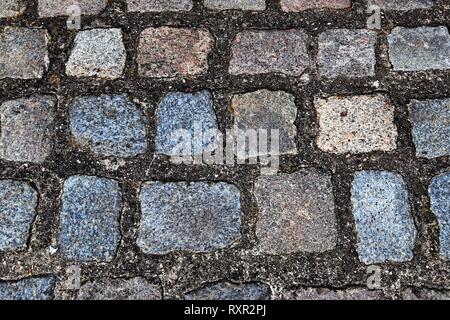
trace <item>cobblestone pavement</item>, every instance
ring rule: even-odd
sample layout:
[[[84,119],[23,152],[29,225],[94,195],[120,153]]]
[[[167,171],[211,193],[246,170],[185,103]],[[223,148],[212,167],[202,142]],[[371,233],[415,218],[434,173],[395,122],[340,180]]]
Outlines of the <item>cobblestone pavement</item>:
[[[82,17],[80,30],[76,30],[77,18],[67,26],[70,0],[0,0],[0,299],[441,299],[450,299],[450,5],[448,0],[320,0],[77,0]],[[171,132],[181,129],[193,134],[199,122],[203,129],[268,128],[280,131],[279,172],[274,175],[261,174],[261,164],[199,164],[173,163]],[[190,156],[217,149],[217,141],[208,140],[183,155]],[[381,28],[377,29],[377,9],[381,7]]]

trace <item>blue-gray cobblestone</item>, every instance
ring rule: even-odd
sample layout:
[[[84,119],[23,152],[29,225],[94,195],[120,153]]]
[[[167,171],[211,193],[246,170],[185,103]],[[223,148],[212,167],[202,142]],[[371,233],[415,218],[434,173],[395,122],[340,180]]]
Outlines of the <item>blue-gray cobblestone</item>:
[[[440,254],[444,259],[450,260],[450,172],[438,176],[433,179],[430,185],[429,189],[429,193],[431,200],[431,208],[433,212],[436,216],[438,220],[440,227]]]

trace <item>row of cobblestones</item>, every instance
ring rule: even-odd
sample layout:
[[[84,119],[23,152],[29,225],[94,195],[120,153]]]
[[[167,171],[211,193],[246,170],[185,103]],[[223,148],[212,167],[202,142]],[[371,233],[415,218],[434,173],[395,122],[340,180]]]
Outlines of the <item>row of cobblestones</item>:
[[[379,30],[366,29],[366,9],[370,4],[381,5],[380,1],[230,0],[78,0],[83,22],[81,30],[66,30],[67,0],[0,1],[0,242],[0,299],[371,299],[449,299],[450,245],[450,66],[449,6],[442,0],[383,1],[383,27]],[[265,175],[261,164],[196,163],[196,156],[218,149],[218,142],[208,138],[181,152],[172,134],[182,129],[192,138],[199,131],[258,130],[279,129],[280,141],[278,174]],[[367,288],[368,269],[380,268],[382,284],[375,290]],[[175,164],[170,157],[182,155],[185,160]],[[70,279],[81,280],[75,288]]]

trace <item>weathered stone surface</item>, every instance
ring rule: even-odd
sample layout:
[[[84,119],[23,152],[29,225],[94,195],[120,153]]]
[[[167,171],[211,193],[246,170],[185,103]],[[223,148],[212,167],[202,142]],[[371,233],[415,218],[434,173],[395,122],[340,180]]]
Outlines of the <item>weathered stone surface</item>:
[[[374,31],[364,30],[358,30],[339,29],[335,30],[329,30],[319,35],[319,42],[318,65],[320,75],[329,78],[335,78],[340,76],[345,77],[354,78],[371,76],[375,76],[375,67],[376,63],[375,48],[377,39],[377,35]]]
[[[157,111],[157,120],[156,149],[158,153],[173,156],[183,156],[198,155],[204,152],[209,152],[214,151],[217,147],[217,143],[216,139],[208,138],[207,132],[210,130],[218,130],[218,125],[216,116],[214,110],[212,96],[207,90],[195,93],[187,93],[175,92],[167,94],[162,100]],[[180,139],[177,133],[181,133],[181,130],[185,130],[188,136],[186,139]],[[197,134],[200,138],[196,139]]]
[[[380,7],[385,10],[407,11],[417,9],[426,9],[431,8],[434,4],[434,0],[371,0],[373,5],[381,6]]]
[[[38,11],[40,16],[43,17],[71,16],[71,10],[70,10],[73,5],[78,6],[79,10],[82,15],[96,15],[102,12],[106,7],[108,3],[108,0],[38,0]]]
[[[75,143],[82,149],[87,148],[97,155],[105,157],[133,157],[143,153],[147,150],[147,133],[145,116],[142,110],[136,105],[125,95],[102,95],[98,96],[77,97],[70,107],[70,129]]]
[[[412,259],[414,244],[417,233],[415,225],[411,215],[411,210],[407,188],[403,178],[396,173],[379,171],[363,171],[356,173],[352,188],[352,195],[351,199],[358,237],[358,252],[361,261],[367,264],[375,263],[408,261]]]
[[[230,63],[229,72],[234,75],[248,74],[249,75],[275,73],[279,73],[292,76],[300,76],[309,67],[309,58],[307,50],[307,43],[308,37],[304,31],[300,30],[280,30],[276,31],[244,31],[238,34],[234,40],[232,46],[232,58]]]
[[[128,11],[133,12],[152,12],[173,11],[190,11],[193,7],[193,0],[127,0]]]
[[[432,180],[429,189],[429,193],[431,201],[431,208],[433,212],[436,216],[438,220],[440,227],[440,256],[450,261],[450,172],[436,177]]]
[[[211,301],[220,300],[270,300],[271,296],[271,290],[269,286],[265,284],[257,283],[234,284],[227,282],[218,282],[220,283],[213,284],[186,294],[185,298],[188,300],[207,300]]]
[[[420,288],[406,288],[402,293],[402,299],[411,301],[416,300],[424,300],[428,301],[433,300],[443,301],[443,300],[447,301],[450,300],[450,291],[448,290],[436,290]]]
[[[43,277],[29,278],[18,281],[12,282],[0,282],[0,300],[51,300],[53,297],[53,290],[55,285],[55,281],[54,277],[48,276],[50,277]]]
[[[265,10],[266,6],[265,0],[204,0],[204,6],[209,9],[218,10],[240,9],[241,10]]]
[[[312,1],[310,0],[280,0],[280,4],[283,11],[292,12],[298,12],[310,9],[323,9],[327,8],[332,9],[343,9],[351,7],[351,0],[316,0]]]
[[[271,137],[270,130],[280,130],[280,138],[279,142],[280,150],[279,154],[293,154],[297,153],[296,142],[297,129],[294,123],[297,116],[297,108],[295,104],[295,97],[288,93],[281,91],[276,91],[261,90],[251,93],[243,94],[234,96],[232,100],[231,107],[233,113],[235,130],[268,130],[269,140]],[[266,153],[259,152],[255,148],[256,154],[249,153],[249,156],[265,155]],[[267,144],[270,148],[271,141]]]
[[[117,181],[98,177],[80,176],[72,176],[65,181],[63,189],[60,219],[60,233],[59,238],[61,253],[62,257],[69,260],[86,261],[109,261],[114,257],[120,240],[119,219],[122,207],[122,197],[121,190]]]
[[[398,27],[394,28],[388,37],[389,47],[389,57],[395,71],[415,71],[437,69],[450,69],[450,37],[448,29],[444,26],[438,27],[428,27],[410,28]]]
[[[337,239],[337,233],[334,209],[334,200],[331,181],[329,176],[316,170],[304,170],[291,174],[281,174],[277,176],[262,176],[257,179],[255,187],[255,195],[259,209],[259,216],[256,228],[256,234],[262,250],[270,254],[285,254],[302,251],[307,252],[322,252],[331,250],[335,247]]]
[[[137,61],[139,65],[139,74],[144,77],[161,78],[189,77],[196,76],[207,73],[209,67],[208,62],[208,55],[214,45],[214,41],[210,33],[205,29],[185,29],[166,27],[150,28],[146,29],[141,33]]]
[[[158,286],[150,283],[144,278],[136,277],[138,278],[126,279],[113,279],[105,278],[86,283],[80,289],[78,295],[78,300],[158,300],[162,299],[162,289]]]
[[[38,194],[28,183],[20,181],[8,180],[0,180],[0,251],[4,251],[21,250],[26,248],[32,224],[36,215],[36,210],[38,199]]]
[[[25,1],[21,0],[1,0],[0,3],[0,18],[15,17],[16,17],[23,13],[26,7]]]
[[[108,79],[116,79],[121,77],[125,67],[126,57],[125,47],[123,43],[122,30],[112,28],[110,29],[96,29],[81,31],[77,34],[72,51],[66,66],[66,74],[70,76],[79,77],[96,77]]]
[[[377,151],[391,151],[396,149],[398,136],[397,129],[394,123],[394,114],[395,108],[389,98],[380,94],[375,95],[340,97],[319,98],[315,100],[315,104],[320,128],[320,132],[317,141],[318,147],[324,151],[339,154],[351,153],[356,154]]]
[[[35,29],[16,27],[5,27],[0,29],[0,79],[6,78],[21,79],[33,79],[42,78],[49,65],[49,61],[47,45],[49,41],[49,36],[47,31],[42,29]]]
[[[340,290],[332,290],[325,288],[301,288],[303,289],[291,290],[287,290],[282,293],[281,298],[283,300],[383,300],[384,298],[380,291],[370,291],[365,288],[355,288]]]
[[[0,157],[9,161],[28,162],[41,163],[52,153],[54,134],[54,120],[56,103],[56,99],[50,96],[35,95],[29,98],[25,98],[4,102],[0,107],[0,120],[1,124],[0,143]]]
[[[151,254],[164,254],[174,251],[182,250],[198,252],[205,252],[225,248],[240,238],[241,217],[240,200],[240,192],[236,186],[225,183],[208,183],[204,182],[190,183],[174,183],[150,182],[143,185],[140,195],[141,208],[142,214],[137,243],[144,253]]]
[[[409,106],[410,114],[410,121],[412,124],[412,129],[413,139],[415,144],[417,156],[431,159],[450,155],[450,142],[449,138],[450,134],[450,99],[438,99],[434,100],[413,100]]]

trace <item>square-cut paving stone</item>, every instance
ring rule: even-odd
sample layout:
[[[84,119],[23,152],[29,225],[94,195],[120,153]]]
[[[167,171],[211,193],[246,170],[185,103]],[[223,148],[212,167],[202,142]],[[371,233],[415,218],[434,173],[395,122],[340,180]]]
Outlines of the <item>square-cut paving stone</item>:
[[[392,151],[396,149],[398,135],[396,126],[394,122],[394,116],[395,108],[389,98],[380,94],[375,95],[344,97],[339,97],[319,98],[315,100],[315,104],[320,128],[320,132],[317,141],[318,146],[321,150],[332,153],[341,154],[350,153],[355,154],[366,153],[376,151]]]
[[[228,10],[232,9],[241,10],[265,10],[266,6],[265,0],[204,0],[204,6],[209,9],[218,10]]]
[[[297,108],[295,104],[295,97],[288,93],[281,91],[276,91],[261,90],[251,93],[237,95],[233,97],[231,107],[234,119],[234,130],[268,130],[268,139],[271,139],[270,130],[279,130],[279,146],[280,154],[297,154],[296,144],[297,128],[294,123],[297,116]],[[250,152],[249,156],[252,157],[265,155],[270,152],[262,152],[255,148],[254,152]],[[270,149],[271,140],[267,142]]]
[[[412,218],[407,187],[402,177],[396,173],[379,171],[364,171],[356,173],[353,184],[351,198],[358,237],[358,246],[357,250],[361,261],[367,264],[389,262],[399,262],[410,261],[413,257],[414,244],[417,233],[413,218]]]
[[[280,4],[283,11],[292,12],[298,12],[310,9],[345,9],[351,7],[351,0],[280,0]]]
[[[433,212],[436,216],[438,220],[440,227],[440,253],[443,258],[450,260],[450,173],[446,173],[441,175],[434,178],[431,183],[429,189],[429,193],[431,200],[431,208]]]
[[[43,17],[71,16],[72,12],[71,8],[75,6],[79,8],[81,15],[96,15],[102,12],[106,7],[108,3],[108,0],[38,0],[38,11],[40,16]]]
[[[51,96],[44,96],[36,95],[29,98],[25,98],[4,102],[0,107],[0,120],[1,124],[0,141],[0,157],[10,161],[39,163],[44,161],[52,152],[54,136],[54,120],[56,103],[56,99]]]
[[[424,288],[420,288],[414,287],[416,288],[406,288],[402,293],[402,300],[407,300],[409,301],[414,300],[435,301],[433,300],[440,301],[450,301],[450,290],[436,290]]]
[[[137,61],[139,65],[139,74],[144,77],[159,78],[191,77],[206,74],[209,68],[208,61],[208,56],[214,45],[214,40],[210,33],[205,29],[185,29],[166,27],[150,28],[146,29],[141,33]]]
[[[26,249],[28,239],[30,235],[32,224],[35,218],[38,199],[38,194],[30,185],[25,182],[12,180],[0,180],[0,251],[9,251]]]
[[[180,251],[207,252],[225,248],[231,245],[240,238],[241,218],[240,192],[236,186],[225,183],[209,183],[205,182],[187,183],[174,183],[150,182],[143,185],[140,195],[140,199],[142,215],[137,243],[143,252],[149,254],[164,254],[174,251]]]
[[[238,34],[234,40],[232,46],[232,58],[230,63],[229,72],[234,75],[238,75],[245,74],[249,75],[275,73],[279,73],[291,76],[300,76],[309,67],[309,58],[307,48],[308,36],[303,30],[276,30],[274,31],[244,31]]]
[[[48,68],[49,64],[48,50],[47,45],[50,39],[47,31],[42,29],[35,29],[16,27],[5,27],[0,29],[0,79],[6,78],[21,79],[35,79],[42,78]]]
[[[270,254],[287,254],[295,252],[322,252],[334,249],[337,239],[337,230],[334,209],[334,198],[330,176],[315,170],[304,170],[291,174],[281,174],[277,176],[262,176],[257,179],[255,187],[255,194],[259,210],[259,216],[256,228],[256,234],[262,250]]]
[[[193,0],[127,0],[128,11],[133,12],[152,12],[173,11],[190,11],[193,7]]]
[[[112,279],[107,278],[99,279],[87,283],[82,286],[81,287],[78,294],[78,300],[158,300],[162,299],[162,289],[158,286],[150,283],[143,278],[137,277],[138,278],[126,279]]]
[[[410,121],[412,124],[412,129],[413,139],[415,144],[417,156],[431,159],[450,155],[450,99],[437,99],[435,100],[413,100],[409,106],[410,112]]]
[[[62,202],[60,220],[60,232],[59,239],[62,257],[69,260],[84,261],[111,261],[116,253],[120,239],[119,219],[122,208],[122,197],[121,190],[117,181],[103,178],[86,176],[72,176],[66,180],[63,187]]]
[[[371,4],[379,6],[383,9],[386,10],[407,11],[417,9],[427,9],[433,7],[435,1],[431,0],[371,0]]]
[[[376,32],[366,30],[356,30],[339,29],[335,30],[330,30],[320,34],[319,39],[318,68],[321,76],[329,78],[344,77],[355,78],[371,76],[375,76],[375,68],[376,62],[375,49],[377,38]]]
[[[26,3],[22,0],[1,0],[0,3],[0,18],[15,17],[16,17],[23,13],[26,8]]]
[[[126,61],[126,53],[121,29],[93,29],[91,30],[81,31],[77,34],[72,51],[66,66],[66,74],[70,76],[79,77],[96,77],[108,79],[116,79],[122,76]]]
[[[102,95],[98,96],[89,96],[76,98],[70,107],[70,129],[75,144],[81,149],[88,149],[98,156],[109,157],[133,157],[146,152],[148,144],[147,139],[147,133],[145,116],[142,110],[125,95]]]
[[[383,300],[383,295],[378,291],[371,291],[365,288],[353,288],[341,290],[332,290],[325,288],[304,288],[300,289],[292,290],[287,290],[282,293],[281,300],[309,300],[307,301],[316,300],[349,300]]]
[[[254,300],[256,301],[261,300],[270,300],[271,296],[271,290],[269,286],[265,284],[257,283],[234,284],[227,282],[218,282],[220,283],[213,284],[186,294],[185,298],[188,300]]]
[[[54,277],[50,276],[42,277],[29,278],[17,281],[11,282],[0,282],[0,300],[53,300],[53,292],[55,285],[55,281]]]
[[[413,28],[397,27],[392,30],[388,37],[389,47],[389,55],[392,66],[395,71],[416,71],[437,69],[442,70],[450,69],[450,37],[448,29],[443,25],[438,27],[425,27]]]
[[[157,112],[157,122],[156,147],[157,153],[172,156],[185,156],[200,155],[206,152],[214,151],[218,146],[216,138],[208,136],[208,131],[218,131],[218,126],[217,119],[214,111],[212,95],[207,91],[203,91],[195,93],[187,93],[175,92],[167,94],[160,103]]]

